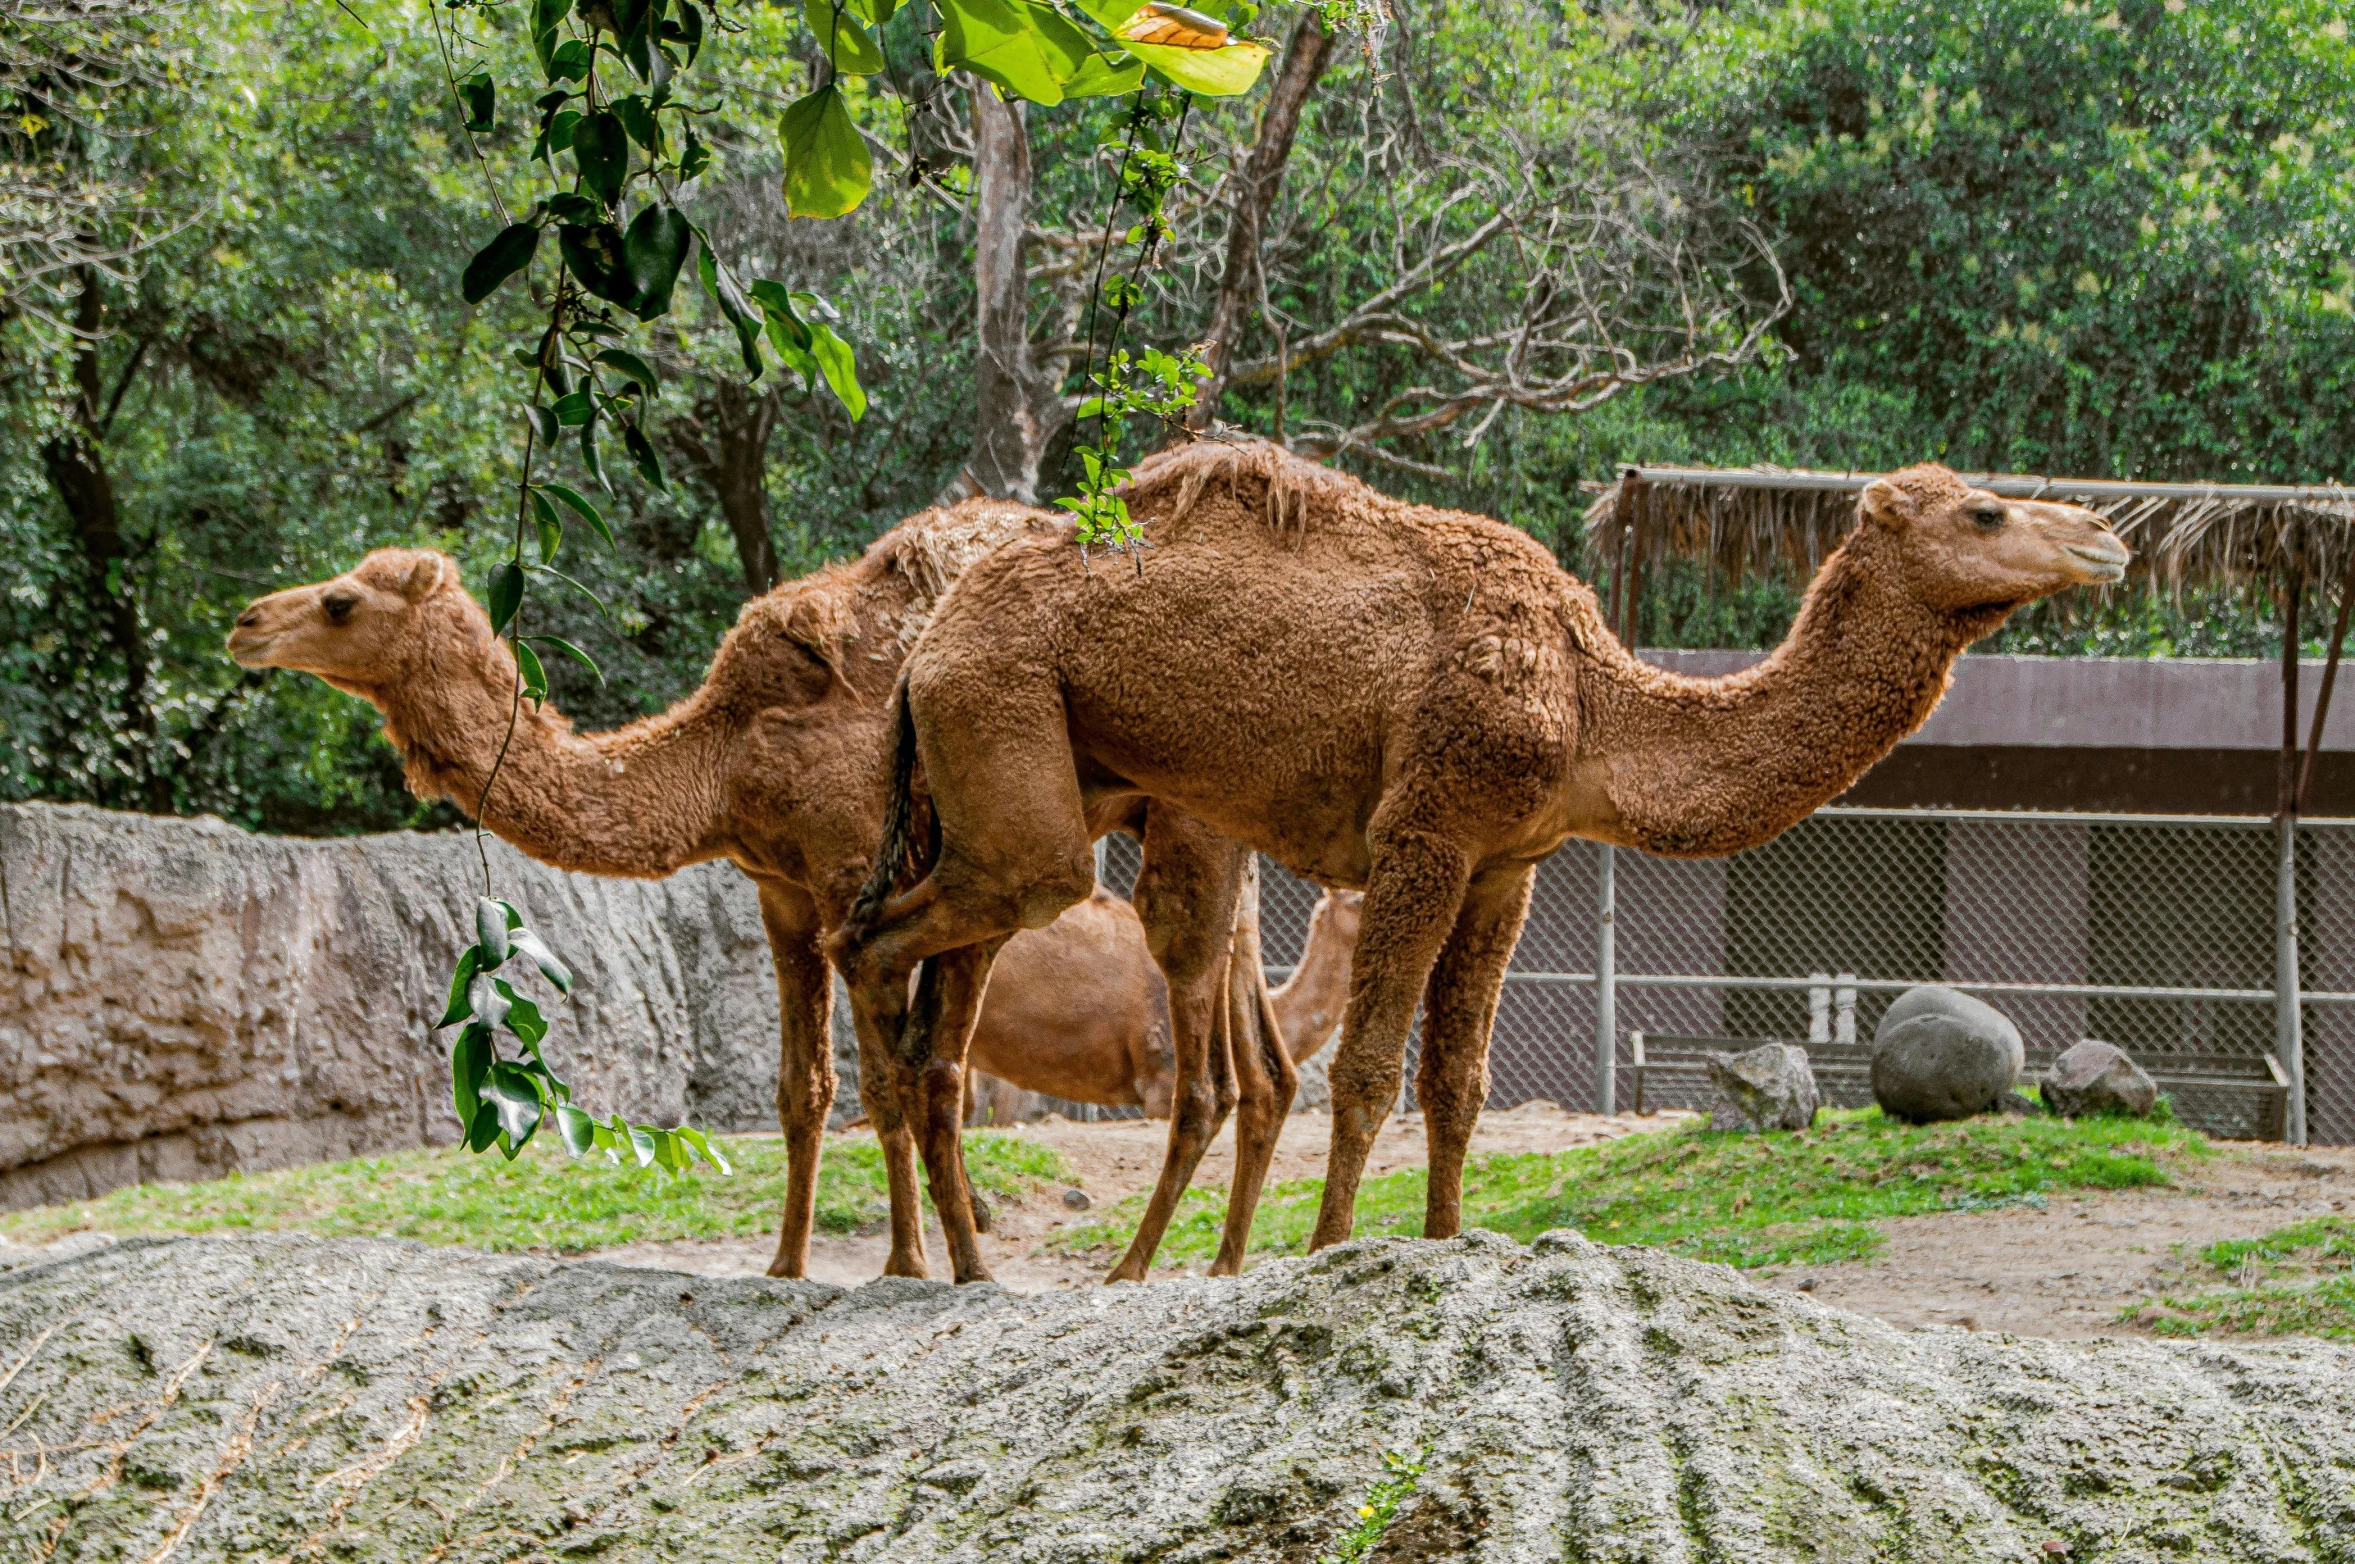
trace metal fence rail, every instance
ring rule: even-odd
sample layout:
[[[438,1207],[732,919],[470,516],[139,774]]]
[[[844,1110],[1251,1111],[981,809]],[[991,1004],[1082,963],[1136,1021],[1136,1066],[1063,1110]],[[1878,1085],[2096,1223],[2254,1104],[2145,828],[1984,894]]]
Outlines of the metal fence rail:
[[[2277,1024],[2277,836],[2272,821],[2250,818],[1826,809],[1767,845],[1724,860],[1671,860],[1574,841],[1540,868],[1530,915],[1500,1002],[1490,1057],[1492,1107],[1543,1098],[1582,1108],[1612,1098],[1629,1031],[1737,1037],[1869,1036],[1891,997],[1915,983],[1942,982],[1979,994],[2014,1018],[2031,1049],[2100,1036],[2161,1065],[2172,1055],[2258,1055],[2283,1049]],[[2298,827],[2295,890],[2307,1130],[2317,1143],[2355,1143],[2355,821],[2305,821]],[[1296,962],[1316,890],[1263,861],[1263,943],[1272,968]],[[2229,1096],[2191,1096],[2178,1110],[2221,1133],[2253,1133],[2253,1107]],[[1122,837],[1107,854],[1106,883],[1124,892],[1134,880],[1135,844]]]

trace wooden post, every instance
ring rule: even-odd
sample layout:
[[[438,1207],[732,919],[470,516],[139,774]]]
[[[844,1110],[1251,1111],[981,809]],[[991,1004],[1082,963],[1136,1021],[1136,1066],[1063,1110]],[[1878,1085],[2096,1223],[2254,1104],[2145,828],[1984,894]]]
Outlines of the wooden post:
[[[1607,1116],[1616,1113],[1616,1002],[1615,901],[1615,849],[1610,843],[1601,844],[1598,877],[1598,936],[1596,962],[1595,1081],[1596,1111]]]

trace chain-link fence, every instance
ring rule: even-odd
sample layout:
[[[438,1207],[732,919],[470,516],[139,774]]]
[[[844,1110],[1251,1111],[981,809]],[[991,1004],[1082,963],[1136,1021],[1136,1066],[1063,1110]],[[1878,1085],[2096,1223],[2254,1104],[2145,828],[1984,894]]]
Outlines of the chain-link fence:
[[[1867,1041],[1884,1008],[1908,983],[1945,982],[1978,994],[2014,1018],[2031,1050],[2055,1051],[2087,1036],[2113,1041],[2157,1071],[2193,1058],[2259,1060],[2275,1049],[2276,831],[2265,819],[1827,808],[1765,846],[1724,860],[1668,860],[1622,850],[1612,854],[1614,1043],[1624,1082],[1630,1031],[1739,1039],[1853,1035]],[[1542,1098],[1580,1109],[1596,1103],[1598,949],[1603,848],[1574,841],[1540,867],[1531,910],[1500,1002],[1491,1049],[1491,1107]],[[2307,1124],[2314,1142],[2355,1144],[2355,820],[2303,824],[2297,871]],[[1298,957],[1316,890],[1263,859],[1263,943],[1270,968],[1287,969]],[[2178,1093],[2177,1111],[2217,1133],[2252,1134],[2258,1105],[2247,1093]],[[1136,875],[1136,843],[1118,836],[1106,850],[1105,883],[1125,894]],[[1647,1093],[1647,1103],[1683,1101],[1673,1090]]]

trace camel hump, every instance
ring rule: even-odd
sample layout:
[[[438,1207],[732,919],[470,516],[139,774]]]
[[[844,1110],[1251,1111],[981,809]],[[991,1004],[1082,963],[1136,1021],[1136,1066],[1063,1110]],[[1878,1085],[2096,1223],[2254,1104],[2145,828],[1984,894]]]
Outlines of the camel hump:
[[[1343,517],[1368,517],[1397,504],[1354,477],[1298,455],[1270,441],[1251,437],[1199,441],[1145,457],[1123,490],[1132,507],[1155,516],[1181,516],[1191,511],[1209,486],[1223,483],[1240,509],[1261,519],[1275,534],[1287,535]]]

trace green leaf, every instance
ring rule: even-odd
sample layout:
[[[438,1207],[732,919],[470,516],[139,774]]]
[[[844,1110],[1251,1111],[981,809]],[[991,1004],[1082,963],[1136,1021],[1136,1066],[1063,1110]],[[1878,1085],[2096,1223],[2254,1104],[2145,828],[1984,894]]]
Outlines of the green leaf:
[[[540,486],[543,491],[565,505],[590,524],[611,547],[615,546],[613,534],[599,511],[586,498],[563,484],[547,483]]]
[[[657,157],[662,154],[662,136],[659,120],[644,95],[632,94],[615,101],[613,107],[631,140]]]
[[[1270,53],[1265,46],[1249,40],[1237,40],[1217,50],[1199,50],[1121,40],[1121,46],[1172,85],[1207,96],[1233,96],[1248,92],[1256,82]]]
[[[493,129],[495,121],[495,83],[486,69],[480,68],[455,83],[455,90],[467,112],[465,130],[474,133],[484,133]]]
[[[1004,93],[1050,106],[1065,97],[1063,84],[1077,76],[1094,51],[1086,36],[1050,6],[1028,4],[1025,0],[939,0],[944,27],[936,42],[935,63],[942,70],[961,66],[993,83]]]
[[[514,949],[532,962],[560,993],[570,995],[574,979],[569,969],[534,932],[527,929],[517,929],[511,932],[511,942]]]
[[[866,75],[879,73],[885,69],[884,57],[854,14],[847,10],[838,10],[831,0],[804,0],[805,21],[837,73],[845,75]]]
[[[658,454],[635,420],[621,425],[625,447],[642,479],[657,489],[667,489]]]
[[[453,1045],[451,1060],[454,1107],[462,1127],[470,1133],[481,1114],[481,1091],[496,1056],[489,1029],[479,1024],[467,1026]]]
[[[611,494],[611,486],[603,471],[595,438],[596,424],[593,420],[581,427],[579,445],[584,466],[602,489]],[[610,531],[600,527],[610,544],[612,537]]]
[[[561,225],[558,230],[560,245],[565,262],[589,293],[625,308],[633,308],[637,295],[628,270],[622,231],[608,222],[591,226]]]
[[[554,114],[550,119],[546,133],[546,152],[551,154],[569,151],[583,115],[580,111],[567,109]],[[575,201],[590,214],[576,220],[591,221],[602,211],[591,198],[572,192],[566,192],[551,201],[551,209],[556,210],[556,200]]]
[[[479,969],[481,952],[477,946],[469,946],[460,956],[452,977],[446,1010],[441,1020],[434,1024],[437,1030],[457,1024],[472,1015],[472,1008],[468,998],[468,990]]]
[[[596,1147],[595,1122],[587,1112],[569,1104],[559,1104],[554,1109],[558,1131],[568,1152],[575,1158],[586,1155]]]
[[[510,951],[505,903],[489,897],[478,898],[476,913],[477,944],[479,948],[478,967],[482,970],[492,970],[504,963]]]
[[[535,635],[526,639],[545,645],[551,646],[563,652],[583,665],[602,685],[605,681],[601,668],[587,653],[568,640],[554,635]]]
[[[583,40],[569,39],[554,46],[547,68],[550,79],[577,82],[585,80],[593,69],[594,55],[592,46]]]
[[[683,183],[694,180],[710,163],[711,155],[708,147],[690,124],[685,133],[685,145],[680,157],[678,167],[678,178]]]
[[[1076,0],[1079,9],[1108,30],[1116,31],[1143,7],[1144,0]]]
[[[647,1127],[627,1123],[617,1117],[614,1122],[615,1129],[625,1140],[641,1168],[653,1165],[658,1148],[651,1132]]]
[[[553,563],[562,540],[562,526],[559,517],[545,494],[536,486],[531,492],[531,503],[542,564]]]
[[[557,74],[552,64],[560,35],[558,30],[571,8],[571,0],[533,0],[530,26],[534,48],[544,72],[553,79]]]
[[[535,405],[527,406],[527,412],[532,421],[540,442],[552,448],[559,436],[559,424],[555,413],[551,408]]]
[[[538,1128],[544,1114],[545,1104],[534,1076],[511,1062],[501,1061],[491,1065],[483,1097],[496,1114],[499,1129],[512,1150],[520,1150]]]
[[[674,1132],[679,1139],[702,1156],[723,1174],[733,1174],[732,1165],[718,1147],[713,1144],[702,1131],[687,1126],[681,1126]]]
[[[1092,53],[1074,77],[1063,84],[1064,97],[1068,99],[1125,95],[1139,88],[1145,74],[1145,64],[1139,59],[1115,60]]]
[[[469,985],[468,1000],[478,1021],[487,1026],[495,1028],[505,1021],[509,1004],[500,991],[499,981],[487,972],[478,972]]]
[[[568,428],[583,425],[593,414],[595,404],[589,392],[584,389],[571,392],[559,398],[552,409],[560,427]]]
[[[501,564],[493,573],[488,596],[488,606],[494,634],[501,632],[519,609],[523,597],[525,584],[522,569],[511,559]]]
[[[668,312],[677,275],[685,262],[693,230],[686,216],[668,204],[646,206],[633,220],[625,236],[623,250],[628,277],[638,299],[633,310],[641,320],[651,320]]]
[[[686,50],[686,64],[692,66],[702,46],[705,25],[701,10],[692,0],[678,0],[678,15],[676,20],[665,20],[661,27],[661,38],[678,43]]]
[[[605,348],[595,355],[594,362],[606,365],[616,370],[628,381],[636,384],[646,393],[651,394],[658,388],[659,382],[656,372],[648,362],[634,353],[621,348]]]
[[[887,23],[898,8],[898,0],[845,0],[844,11],[863,22],[879,27]]]
[[[609,109],[587,115],[574,131],[572,149],[583,183],[609,206],[618,201],[630,162],[630,139],[619,115]]]
[[[534,1002],[516,994],[505,980],[495,980],[495,985],[501,997],[508,1001],[510,1007],[504,1024],[526,1044],[536,1050],[548,1033],[548,1024]]]
[[[701,284],[737,332],[741,354],[749,374],[756,379],[764,370],[758,349],[763,319],[746,298],[729,269],[717,259],[706,234],[698,227],[697,265]]]
[[[829,327],[821,323],[812,323],[809,328],[812,341],[811,353],[819,366],[828,385],[854,421],[861,419],[866,409],[867,399],[857,376],[854,354],[849,344]]]
[[[479,303],[493,292],[508,278],[528,266],[536,251],[540,230],[529,223],[515,223],[504,229],[469,261],[461,277],[462,296],[468,304]]]
[[[588,197],[572,192],[561,192],[548,198],[546,204],[549,213],[563,222],[586,225],[591,225],[601,221],[604,215],[603,209]]]
[[[514,646],[524,696],[536,702],[545,702],[547,695],[547,680],[544,667],[528,642],[519,638]]]
[[[858,208],[871,186],[872,168],[870,153],[855,127],[838,88],[831,83],[789,105],[781,118],[780,131],[785,167],[783,189],[790,217],[838,218]]]

